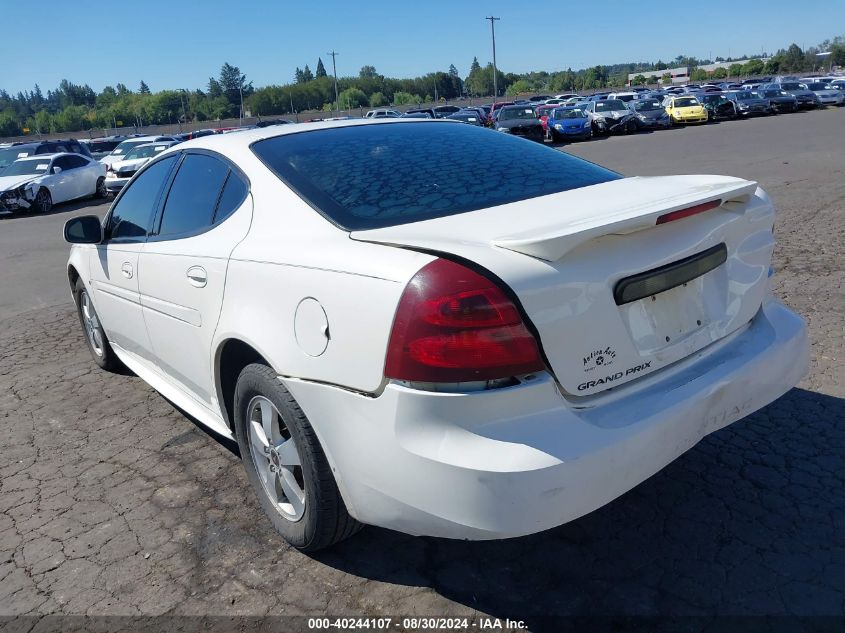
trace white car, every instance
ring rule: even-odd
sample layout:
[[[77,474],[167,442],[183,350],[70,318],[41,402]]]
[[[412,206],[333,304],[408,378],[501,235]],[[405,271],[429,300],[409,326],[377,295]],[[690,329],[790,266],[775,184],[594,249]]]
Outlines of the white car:
[[[106,174],[105,186],[109,193],[118,193],[139,169],[153,158],[176,143],[176,141],[162,141],[151,143],[144,143],[129,150],[123,160],[116,161],[109,165]]]
[[[114,202],[102,225],[96,216],[73,218],[64,227],[71,249],[67,272],[88,345],[98,366],[112,369],[120,362],[217,434],[237,440],[250,481],[277,530],[295,547],[313,551],[351,535],[362,522],[416,534],[463,539],[492,539],[530,534],[571,521],[609,502],[657,472],[707,435],[761,408],[791,389],[807,371],[808,345],[805,322],[771,296],[770,281],[775,212],[767,194],[752,181],[720,176],[624,177],[538,143],[450,121],[360,120],[291,125],[199,139],[169,149],[143,167]],[[464,169],[443,169],[443,161],[462,166],[483,159],[485,180]]]
[[[77,153],[58,153],[56,154],[43,154],[19,159],[10,164],[0,175],[0,214],[9,214],[15,211],[23,211],[47,213],[55,204],[89,196],[106,197],[105,182],[105,166],[97,161]]]
[[[387,109],[377,109],[375,110],[371,110],[366,113],[364,118],[397,118],[401,117],[401,113],[395,110]]]
[[[113,151],[99,161],[108,166],[119,161],[124,160],[129,151],[140,145],[156,142],[168,141],[177,142],[177,140],[170,136],[145,136],[141,137],[132,137],[120,143]]]

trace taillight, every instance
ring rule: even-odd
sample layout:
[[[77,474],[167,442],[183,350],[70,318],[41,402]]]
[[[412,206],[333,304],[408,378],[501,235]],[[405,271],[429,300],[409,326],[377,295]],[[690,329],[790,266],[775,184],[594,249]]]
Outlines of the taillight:
[[[718,199],[711,201],[665,214],[658,217],[656,223],[657,225],[681,219],[704,212],[717,207],[721,205],[722,201],[723,200]]]
[[[516,306],[494,282],[462,265],[443,259],[437,259],[421,269],[407,285],[399,303],[388,347],[385,371],[387,377],[401,380],[424,382],[463,382],[500,379],[542,370],[544,366],[536,340],[526,327]]]

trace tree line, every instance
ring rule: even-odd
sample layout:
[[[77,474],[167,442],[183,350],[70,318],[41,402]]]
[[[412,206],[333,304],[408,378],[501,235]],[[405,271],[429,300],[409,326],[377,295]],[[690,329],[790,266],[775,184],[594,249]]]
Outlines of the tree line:
[[[313,73],[308,64],[296,69],[292,82],[255,88],[237,66],[224,63],[217,77],[210,77],[204,89],[181,89],[153,92],[143,80],[135,91],[121,83],[105,87],[99,94],[86,84],[80,85],[64,80],[54,89],[44,94],[39,86],[12,95],[0,89],[0,136],[16,136],[26,133],[37,134],[225,119],[249,113],[253,116],[289,115],[300,112],[318,110],[329,111],[393,105],[399,106],[455,99],[460,96],[485,97],[494,94],[493,64],[482,65],[474,57],[464,78],[455,66],[413,78],[390,78],[378,73],[373,65],[363,66],[357,75],[337,77],[338,97],[335,101],[334,78],[319,58]],[[763,60],[758,58],[709,73],[698,67],[712,61],[679,55],[674,61],[647,63],[639,62],[552,72],[507,73],[497,70],[495,83],[501,95],[513,96],[538,92],[561,93],[625,86],[629,73],[664,70],[676,65],[691,68],[691,79],[695,81],[752,75],[808,72],[830,63],[845,67],[845,36],[840,36],[803,50],[794,43]],[[830,57],[820,59],[816,53],[829,50]],[[645,76],[634,78],[634,83],[645,83]],[[714,61],[731,61],[718,57]]]

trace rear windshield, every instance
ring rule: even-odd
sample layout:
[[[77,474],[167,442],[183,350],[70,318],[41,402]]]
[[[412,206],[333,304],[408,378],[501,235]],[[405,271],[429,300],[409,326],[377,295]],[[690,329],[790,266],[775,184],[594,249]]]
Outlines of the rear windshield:
[[[409,123],[352,126],[282,135],[253,143],[252,150],[261,160],[315,209],[346,230],[358,230],[384,227],[443,217],[596,184],[620,178],[618,174],[583,160],[533,142],[477,127],[450,123]],[[479,179],[476,165],[484,165],[484,177]]]

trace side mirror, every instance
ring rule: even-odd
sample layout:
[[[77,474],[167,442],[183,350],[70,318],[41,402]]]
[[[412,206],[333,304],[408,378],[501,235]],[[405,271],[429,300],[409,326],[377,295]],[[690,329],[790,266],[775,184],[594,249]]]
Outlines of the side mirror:
[[[62,168],[58,166],[54,166],[52,169],[52,170],[54,174],[59,174],[62,170]]]
[[[103,228],[100,219],[94,215],[86,215],[73,218],[66,222],[64,228],[64,238],[66,242],[73,244],[100,244],[103,240]]]

